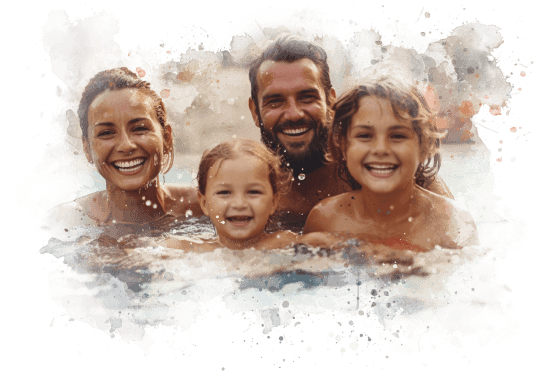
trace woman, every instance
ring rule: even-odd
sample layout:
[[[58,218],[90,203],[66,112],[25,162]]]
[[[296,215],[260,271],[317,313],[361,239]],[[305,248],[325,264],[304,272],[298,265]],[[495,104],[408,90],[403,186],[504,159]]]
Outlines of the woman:
[[[178,186],[159,184],[159,173],[165,173],[171,168],[173,161],[173,143],[172,130],[166,121],[166,110],[161,98],[151,89],[149,83],[141,80],[126,67],[99,72],[85,88],[79,106],[78,114],[82,133],[82,143],[87,160],[93,164],[106,181],[106,190],[94,193],[57,207],[50,214],[50,224],[58,224],[58,227],[66,229],[81,225],[103,225],[119,223],[136,224],[150,223],[165,216],[202,215],[196,196],[196,190]]]

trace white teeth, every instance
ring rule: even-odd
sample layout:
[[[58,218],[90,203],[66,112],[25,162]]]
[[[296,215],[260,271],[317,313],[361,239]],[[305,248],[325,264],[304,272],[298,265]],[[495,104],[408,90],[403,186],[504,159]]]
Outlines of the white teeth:
[[[395,165],[382,165],[376,164],[374,165],[366,165],[366,168],[371,171],[375,173],[382,174],[387,174],[392,172],[398,167]]]
[[[146,159],[135,159],[137,160],[127,161],[120,161],[114,162],[114,164],[118,169],[119,171],[124,172],[132,172],[137,170],[144,164],[145,160]]]
[[[295,135],[299,134],[304,133],[310,130],[310,128],[308,127],[301,127],[303,128],[291,129],[286,129],[282,130],[283,133],[287,135]]]

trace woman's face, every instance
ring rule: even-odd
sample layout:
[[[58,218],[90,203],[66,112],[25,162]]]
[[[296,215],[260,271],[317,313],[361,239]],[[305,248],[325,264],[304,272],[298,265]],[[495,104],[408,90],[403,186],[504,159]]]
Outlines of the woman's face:
[[[388,100],[368,96],[361,99],[359,103],[359,109],[353,117],[347,135],[345,154],[348,170],[352,176],[364,189],[378,193],[387,193],[413,185],[416,171],[421,161],[420,156],[420,145],[418,136],[409,120],[402,120],[396,117]]]
[[[168,125],[164,131],[157,118],[153,100],[143,91],[136,89],[125,89],[121,90],[106,91],[97,96],[90,105],[88,113],[88,140],[84,140],[85,153],[89,161],[95,164],[96,168],[106,181],[120,189],[127,191],[137,190],[143,187],[156,178],[161,170],[165,148],[170,148],[172,141],[171,130]]]

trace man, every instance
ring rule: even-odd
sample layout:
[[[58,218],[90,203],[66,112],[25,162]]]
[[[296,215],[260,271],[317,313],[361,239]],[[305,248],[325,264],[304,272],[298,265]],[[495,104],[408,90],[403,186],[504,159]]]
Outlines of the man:
[[[301,229],[310,210],[322,199],[352,190],[348,184],[340,179],[333,164],[325,161],[330,124],[333,116],[332,107],[337,94],[331,84],[326,52],[319,46],[295,36],[288,35],[280,37],[267,47],[259,57],[251,63],[249,74],[251,89],[251,96],[249,106],[254,122],[260,129],[263,143],[283,156],[285,164],[293,169],[294,177],[291,189],[288,194],[282,197],[279,208],[279,227],[297,230]],[[445,196],[453,197],[442,182],[435,181],[428,189]]]

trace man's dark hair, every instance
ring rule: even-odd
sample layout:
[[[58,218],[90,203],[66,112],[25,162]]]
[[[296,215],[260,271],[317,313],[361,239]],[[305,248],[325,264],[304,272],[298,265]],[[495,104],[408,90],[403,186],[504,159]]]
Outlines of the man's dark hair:
[[[262,63],[268,60],[280,62],[287,62],[291,63],[306,58],[314,62],[320,70],[321,74],[320,81],[324,89],[328,106],[331,106],[331,99],[330,92],[332,88],[327,61],[327,55],[324,49],[312,42],[304,40],[298,36],[294,35],[281,35],[271,44],[265,49],[261,55],[250,64],[249,76],[251,87],[251,97],[255,105],[257,114],[259,115],[258,97],[258,87],[257,74]]]

